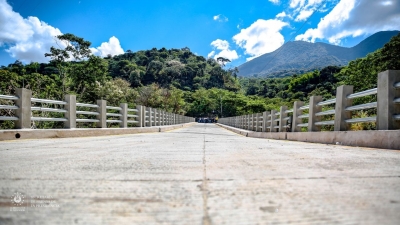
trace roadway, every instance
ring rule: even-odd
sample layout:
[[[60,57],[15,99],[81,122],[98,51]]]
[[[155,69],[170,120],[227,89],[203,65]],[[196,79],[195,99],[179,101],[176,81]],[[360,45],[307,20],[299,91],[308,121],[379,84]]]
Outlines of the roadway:
[[[250,138],[238,135],[212,124],[196,124],[189,127],[168,132],[96,137],[6,141],[0,142],[0,224],[289,224],[400,224],[400,151]],[[23,196],[23,201],[17,204],[14,200],[15,195]]]

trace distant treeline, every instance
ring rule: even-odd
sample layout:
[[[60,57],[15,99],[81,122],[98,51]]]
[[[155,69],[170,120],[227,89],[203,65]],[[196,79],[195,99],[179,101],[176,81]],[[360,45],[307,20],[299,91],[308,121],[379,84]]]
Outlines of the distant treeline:
[[[107,100],[109,105],[118,105],[122,102],[128,102],[131,106],[138,104],[163,109],[171,112],[185,114],[189,116],[232,116],[277,109],[282,105],[292,106],[295,100],[307,101],[311,95],[322,95],[324,99],[334,98],[337,86],[344,84],[354,85],[354,91],[359,91],[377,87],[377,73],[390,69],[400,69],[400,35],[395,36],[381,49],[362,58],[352,61],[344,67],[329,66],[320,70],[283,78],[245,78],[237,77],[237,69],[224,69],[225,59],[206,59],[191,52],[189,48],[176,49],[154,48],[150,50],[134,52],[128,51],[124,54],[102,58],[90,54],[89,47],[91,43],[71,34],[59,36],[60,40],[64,41],[74,47],[67,49],[60,49],[52,48],[47,55],[52,60],[48,63],[32,63],[25,65],[19,61],[0,68],[0,94],[13,95],[16,87],[24,87],[32,90],[34,98],[62,99],[65,94],[75,94],[79,102],[93,103],[98,99]],[[0,122],[0,128],[6,128],[12,126],[12,122]],[[0,115],[11,115],[12,111],[0,110]],[[365,111],[363,116],[368,116],[375,111]],[[369,129],[372,127],[362,127],[358,129]],[[76,60],[71,62],[71,56]],[[361,102],[368,99],[360,99]]]

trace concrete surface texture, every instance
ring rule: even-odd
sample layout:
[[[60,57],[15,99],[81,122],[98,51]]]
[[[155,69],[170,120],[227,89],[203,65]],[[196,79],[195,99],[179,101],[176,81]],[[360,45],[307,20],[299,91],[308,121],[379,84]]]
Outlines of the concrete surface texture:
[[[255,132],[217,123],[220,126],[231,131],[248,137],[295,141],[329,144],[336,144],[359,147],[382,148],[387,149],[400,150],[400,130],[376,130],[354,131],[345,131],[323,132]]]
[[[0,224],[290,224],[400,224],[400,151],[378,149],[251,138],[241,136],[212,124],[196,124],[192,126],[163,133],[152,133],[99,137],[6,141],[0,143]]]

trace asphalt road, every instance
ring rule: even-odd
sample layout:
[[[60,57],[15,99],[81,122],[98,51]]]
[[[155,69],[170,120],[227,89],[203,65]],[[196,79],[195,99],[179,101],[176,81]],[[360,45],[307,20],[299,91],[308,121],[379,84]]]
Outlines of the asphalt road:
[[[190,127],[178,129],[170,132],[98,137],[6,141],[0,142],[0,224],[289,224],[400,224],[400,151],[260,139],[243,137],[212,124],[196,124]]]

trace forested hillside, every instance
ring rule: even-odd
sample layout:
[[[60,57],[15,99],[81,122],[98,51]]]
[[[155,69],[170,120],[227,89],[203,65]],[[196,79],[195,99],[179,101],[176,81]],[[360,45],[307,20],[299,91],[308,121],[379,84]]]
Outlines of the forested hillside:
[[[248,77],[252,77],[256,76],[261,77],[286,77],[296,74],[300,74],[318,69],[319,70],[327,66],[345,66],[352,60],[364,57],[369,53],[371,53],[383,47],[393,37],[400,33],[398,31],[382,31],[374,34],[359,43],[355,46],[350,48],[327,44],[325,43],[313,43],[302,41],[295,41],[286,43],[278,49],[273,52],[262,55],[250,61],[243,64],[238,67],[240,76]]]
[[[131,105],[140,104],[190,116],[231,116],[277,109],[282,105],[292,106],[293,102],[297,100],[307,101],[311,95],[322,95],[324,99],[334,98],[337,86],[342,84],[355,85],[355,92],[376,87],[377,73],[389,69],[400,69],[400,35],[395,36],[382,48],[364,58],[351,61],[346,67],[329,66],[317,71],[280,78],[238,78],[236,69],[224,69],[225,59],[221,58],[217,60],[209,59],[193,54],[188,48],[178,49],[153,49],[145,51],[134,52],[128,51],[121,55],[102,58],[92,55],[87,50],[91,43],[67,33],[65,37],[58,37],[68,41],[73,48],[61,49],[53,48],[49,50],[50,63],[32,63],[25,65],[18,61],[12,64],[0,67],[0,94],[13,95],[16,87],[24,87],[32,90],[34,98],[63,99],[64,94],[77,94],[77,102],[93,103],[98,99],[106,99],[109,105],[118,105],[122,102],[127,102]],[[12,127],[12,121],[0,122],[0,128]],[[12,115],[13,111],[0,109],[0,115]],[[373,114],[373,111],[366,111],[365,114]],[[1,100],[0,104],[6,104],[5,100]]]

